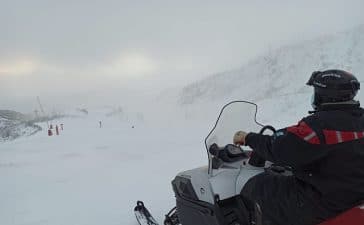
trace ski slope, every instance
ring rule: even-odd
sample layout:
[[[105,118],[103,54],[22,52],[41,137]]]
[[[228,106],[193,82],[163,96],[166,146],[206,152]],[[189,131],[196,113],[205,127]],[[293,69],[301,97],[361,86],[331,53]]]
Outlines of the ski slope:
[[[58,136],[48,137],[45,130],[33,136],[24,138],[11,142],[7,142],[0,145],[0,196],[1,200],[0,209],[0,224],[7,225],[97,225],[136,224],[132,209],[138,199],[144,200],[151,208],[157,219],[162,220],[164,213],[175,204],[170,182],[178,171],[205,164],[205,158],[202,140],[207,131],[201,132],[197,129],[187,126],[182,130],[168,126],[153,127],[146,125],[139,125],[133,129],[130,124],[121,121],[113,117],[106,117],[104,113],[99,111],[83,117],[65,119],[57,122],[64,122],[64,131]],[[99,128],[98,120],[103,121],[103,127]]]

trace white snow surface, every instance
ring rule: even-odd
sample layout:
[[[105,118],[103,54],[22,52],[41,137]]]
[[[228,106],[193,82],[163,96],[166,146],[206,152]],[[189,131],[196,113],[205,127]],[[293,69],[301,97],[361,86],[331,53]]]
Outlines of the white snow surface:
[[[158,127],[140,124],[134,128],[129,124],[114,118],[106,116],[104,112],[96,112],[84,117],[68,118],[57,123],[64,123],[64,129],[59,136],[48,137],[45,129],[33,136],[19,139],[12,142],[8,142],[0,144],[0,225],[90,225],[137,224],[132,210],[137,200],[143,200],[157,219],[162,220],[166,211],[173,207],[174,197],[170,182],[179,171],[207,164],[202,139],[207,133],[206,129],[198,129],[194,126],[186,124],[185,130],[177,129],[170,125]],[[103,127],[99,128],[98,120],[103,121]]]
[[[178,172],[208,164],[203,141],[213,125],[223,103],[234,99],[254,100],[259,104],[258,120],[266,124],[272,124],[277,128],[293,124],[307,114],[312,89],[303,88],[309,73],[313,70],[334,66],[341,62],[347,66],[343,69],[353,69],[359,79],[363,80],[364,45],[363,40],[363,25],[356,30],[307,42],[275,51],[237,70],[216,75],[185,88],[180,96],[180,104],[176,104],[175,92],[170,95],[168,101],[133,116],[126,116],[118,106],[110,115],[110,109],[89,109],[89,115],[64,118],[58,121],[53,121],[54,124],[64,123],[64,129],[59,136],[47,137],[45,123],[42,132],[10,142],[0,143],[0,225],[137,225],[133,212],[133,208],[137,200],[143,200],[148,208],[158,221],[162,222],[165,213],[176,204],[170,182]],[[346,50],[347,46],[352,46],[347,58],[341,57]],[[318,69],[313,63],[316,58],[321,59]],[[357,98],[363,101],[364,91]],[[98,128],[101,119],[103,126]]]

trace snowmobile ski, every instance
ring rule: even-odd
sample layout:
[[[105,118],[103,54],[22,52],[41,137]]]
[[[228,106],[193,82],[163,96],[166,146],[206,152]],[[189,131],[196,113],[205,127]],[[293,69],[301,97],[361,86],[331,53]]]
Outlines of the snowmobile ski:
[[[147,209],[142,201],[137,201],[137,206],[134,208],[134,212],[137,220],[140,225],[159,225]]]
[[[147,209],[142,201],[137,201],[137,205],[134,209],[134,212],[137,220],[140,225],[159,225]],[[181,225],[178,218],[177,213],[176,207],[173,207],[165,216],[164,225]]]

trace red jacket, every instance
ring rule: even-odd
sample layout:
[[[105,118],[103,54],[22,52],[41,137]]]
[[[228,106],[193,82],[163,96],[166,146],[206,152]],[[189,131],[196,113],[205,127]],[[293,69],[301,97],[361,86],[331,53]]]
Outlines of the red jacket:
[[[357,105],[352,105],[346,106],[340,105],[324,109],[304,118],[296,125],[279,130],[272,136],[249,133],[246,138],[246,144],[252,148],[258,155],[266,159],[275,163],[287,165],[292,167],[294,176],[305,183],[312,185],[319,192],[321,205],[332,212],[340,212],[357,205],[364,200],[364,110]]]

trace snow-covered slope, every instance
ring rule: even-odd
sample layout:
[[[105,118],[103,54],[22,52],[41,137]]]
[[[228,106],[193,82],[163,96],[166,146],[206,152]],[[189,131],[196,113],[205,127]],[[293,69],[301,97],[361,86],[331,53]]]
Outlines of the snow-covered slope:
[[[305,85],[312,71],[336,68],[352,71],[362,82],[364,78],[364,24],[351,30],[345,32],[324,36],[313,40],[307,41],[290,46],[286,46],[270,52],[263,56],[256,58],[240,68],[235,70],[216,74],[185,87],[181,92],[179,98],[179,103],[189,108],[194,108],[190,105],[204,105],[213,102],[213,104],[226,102],[230,100],[241,99],[254,101],[263,105],[267,104],[268,97],[274,99],[272,107],[277,109],[275,113],[269,112],[275,114],[283,113],[282,109],[287,110],[284,114],[292,114],[299,115],[293,111],[308,111],[311,92],[310,88]]]
[[[129,122],[114,116],[108,116],[109,109],[95,111],[91,109],[88,116],[68,117],[54,119],[53,124],[64,124],[64,130],[60,130],[60,135],[48,136],[46,124],[42,122],[43,131],[31,136],[22,138],[9,142],[0,143],[0,197],[2,201],[0,205],[0,225],[66,225],[70,224],[81,225],[137,225],[133,211],[137,200],[143,200],[148,204],[158,220],[162,221],[164,215],[174,204],[174,197],[170,181],[180,171],[206,164],[205,150],[202,142],[203,136],[207,135],[207,131],[200,132],[187,125],[182,129],[175,129],[170,126],[149,126],[141,123],[132,128]],[[100,119],[103,123],[102,129],[98,126]]]

